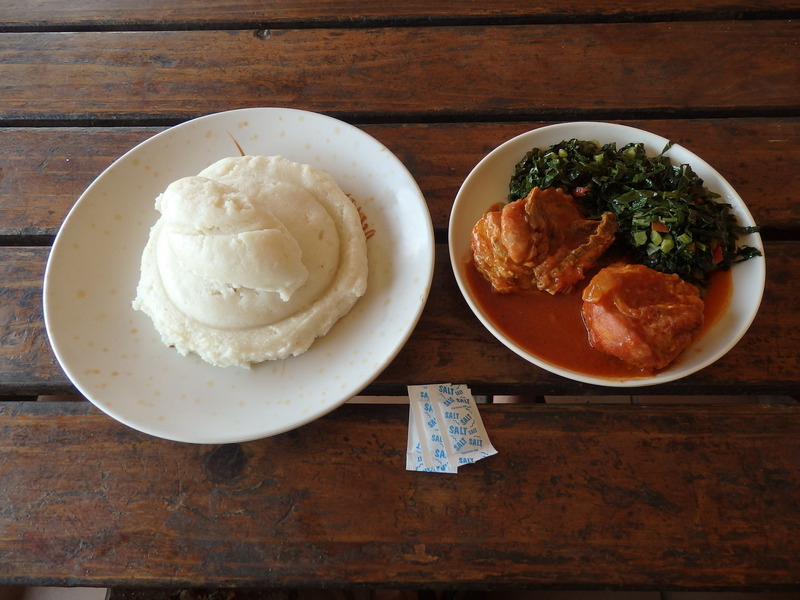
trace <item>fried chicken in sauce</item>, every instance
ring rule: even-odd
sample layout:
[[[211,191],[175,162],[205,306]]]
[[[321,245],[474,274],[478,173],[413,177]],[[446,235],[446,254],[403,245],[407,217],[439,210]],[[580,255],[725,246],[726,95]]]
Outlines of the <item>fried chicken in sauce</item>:
[[[618,358],[643,371],[652,372],[666,367],[695,339],[704,322],[704,304],[697,287],[672,274],[665,274],[640,264],[615,264],[604,268],[595,275],[583,292],[582,314],[592,347]]]
[[[499,294],[536,289],[553,294],[570,291],[573,285],[584,278],[584,271],[595,266],[598,259],[613,243],[617,227],[613,213],[605,213],[599,221],[585,219],[573,197],[559,188],[534,188],[527,197],[507,204],[500,210],[490,210],[476,223],[472,233],[472,248],[475,266]]]

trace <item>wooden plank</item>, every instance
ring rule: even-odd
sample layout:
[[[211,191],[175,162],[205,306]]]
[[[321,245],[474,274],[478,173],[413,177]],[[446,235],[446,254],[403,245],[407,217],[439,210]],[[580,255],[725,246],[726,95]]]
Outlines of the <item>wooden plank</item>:
[[[0,132],[0,218],[0,235],[27,236],[53,236],[72,206],[92,181],[97,176],[124,152],[162,129],[128,129],[116,128],[108,130],[92,128],[80,129],[2,128]]]
[[[756,114],[796,107],[800,78],[800,21],[744,21],[656,23],[345,29],[271,29],[267,35],[254,35],[253,31],[163,31],[0,34],[0,118],[9,121],[42,121],[159,118],[180,119],[231,108],[265,105],[290,106],[334,114],[376,118],[391,114],[435,118],[450,114],[540,119],[591,112],[621,117],[644,111],[656,116],[718,111],[752,109]]]
[[[52,386],[64,389],[65,376],[58,365],[47,338],[42,311],[42,283],[46,258],[49,252],[48,248],[20,248],[0,248],[0,330],[2,334],[0,345],[0,390],[5,389],[16,395],[37,395]]]
[[[91,181],[118,157],[138,143],[161,131],[162,127],[136,128],[0,128],[0,236],[53,236],[70,208]],[[736,188],[761,226],[771,231],[786,232],[800,229],[800,215],[792,186],[787,184],[787,174],[800,160],[800,118],[777,119],[694,119],[686,120],[618,121],[654,132],[682,144],[709,162]],[[507,139],[549,123],[524,121],[511,123],[361,124],[361,128],[381,141],[400,158],[418,182],[427,200],[435,228],[442,233],[446,230],[453,201],[464,179],[483,156]]]
[[[364,392],[371,394],[405,395],[407,384],[446,381],[468,383],[476,393],[546,395],[613,394],[617,389],[579,384],[546,372],[530,364],[497,342],[470,311],[455,283],[446,246],[440,245],[437,250],[433,289],[415,332],[396,358]],[[768,280],[761,309],[750,330],[734,349],[716,363],[688,378],[654,387],[626,389],[626,393],[695,395],[710,394],[757,395],[762,394],[795,395],[800,387],[800,341],[795,333],[800,330],[800,313],[797,309],[797,299],[800,295],[800,281],[794,275],[800,268],[796,242],[767,243],[766,255]],[[58,365],[47,341],[41,309],[41,279],[48,248],[0,248],[0,297],[4,298],[0,313],[0,330],[12,332],[0,342],[0,395],[31,395],[74,391]]]
[[[795,0],[762,0],[756,7],[752,2],[721,0],[703,0],[696,2],[673,2],[667,7],[658,0],[622,0],[592,4],[587,8],[586,0],[562,0],[557,6],[550,3],[521,3],[508,0],[491,0],[478,3],[450,2],[433,3],[415,0],[387,3],[365,3],[357,0],[339,1],[280,0],[271,2],[266,6],[261,0],[246,0],[239,2],[217,2],[209,0],[196,0],[190,3],[165,3],[158,0],[143,0],[133,5],[125,0],[85,0],[79,3],[57,0],[44,3],[38,0],[8,0],[0,6],[0,28],[92,26],[105,28],[116,24],[120,27],[145,26],[160,27],[228,23],[320,23],[340,21],[358,23],[378,20],[392,22],[421,21],[425,23],[440,19],[451,21],[482,19],[525,19],[551,22],[590,17],[595,20],[649,18],[671,19],[682,18],[713,18],[726,19],[760,15],[789,13],[800,9],[800,4]]]
[[[796,501],[800,490],[800,407],[793,405],[677,407],[604,406],[481,406],[481,413],[497,455],[460,469],[456,475],[415,473],[404,470],[408,407],[350,405],[293,432],[256,442],[218,446],[188,445],[162,441],[135,432],[80,403],[7,403],[0,406],[0,496],[0,576],[5,582],[31,585],[309,587],[398,587],[476,589],[544,586],[615,589],[751,589],[783,591],[800,589],[800,510]]]

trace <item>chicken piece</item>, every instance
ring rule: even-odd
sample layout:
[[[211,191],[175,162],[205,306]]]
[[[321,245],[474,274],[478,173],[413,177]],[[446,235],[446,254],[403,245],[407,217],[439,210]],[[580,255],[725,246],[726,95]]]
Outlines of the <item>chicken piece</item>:
[[[582,316],[588,332],[591,345],[598,350],[616,357],[645,372],[657,371],[667,366],[696,338],[704,322],[704,302],[697,287],[683,280],[675,274],[666,274],[642,265],[615,264],[604,268],[595,275],[583,292]]]
[[[546,291],[550,293],[569,292],[574,284],[583,279],[585,270],[594,267],[597,260],[613,242],[617,227],[613,213],[605,213],[600,221],[584,219],[574,197],[557,188],[534,188],[527,197],[507,204],[500,210],[490,210],[476,223],[472,233],[472,249],[475,265],[498,294],[535,289]]]

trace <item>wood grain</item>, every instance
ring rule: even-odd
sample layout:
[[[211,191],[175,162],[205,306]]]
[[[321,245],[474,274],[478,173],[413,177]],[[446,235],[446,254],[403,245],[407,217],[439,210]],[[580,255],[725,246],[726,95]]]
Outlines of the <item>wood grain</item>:
[[[47,338],[42,311],[42,283],[46,258],[49,252],[48,248],[24,248],[0,248],[0,320],[0,329],[2,336],[0,343],[0,389],[13,390],[12,394],[36,396],[52,386],[63,388],[65,376],[58,365]]]
[[[457,475],[406,472],[407,406],[346,406],[296,431],[256,442],[218,446],[186,445],[158,440],[130,430],[83,403],[7,403],[0,406],[0,496],[0,578],[21,584],[60,585],[331,587],[377,586],[457,589],[536,586],[651,589],[798,589],[800,582],[800,539],[797,535],[800,449],[800,407],[783,405],[710,407],[623,407],[481,406],[481,413],[497,455],[460,469]]]
[[[766,233],[767,286],[759,315],[742,341],[717,363],[682,381],[625,392],[638,395],[796,395],[800,387],[798,208],[795,175],[800,159],[800,0],[663,2],[655,0],[516,2],[509,0],[375,3],[296,0],[199,0],[181,3],[152,0],[11,0],[0,3],[0,542],[0,580],[3,584],[159,588],[303,589],[383,587],[434,590],[542,589],[800,591],[800,404],[724,405],[480,405],[483,419],[498,454],[449,476],[405,471],[408,406],[348,404],[297,430],[254,442],[213,446],[180,444],[142,435],[99,412],[88,402],[33,402],[39,394],[76,393],[55,359],[45,331],[42,309],[44,270],[48,243],[85,187],[123,152],[166,127],[208,113],[250,106],[286,106],[333,115],[362,128],[398,154],[425,193],[439,241],[433,288],[416,330],[398,356],[363,393],[406,396],[408,383],[451,381],[469,384],[475,394],[606,395],[618,390],[573,383],[530,365],[497,342],[470,312],[454,281],[444,240],[453,198],[470,169],[497,144],[532,128],[563,120],[622,120],[680,142],[707,160],[735,186]]]
[[[758,20],[744,21],[676,22],[665,28],[660,23],[602,23],[598,24],[346,29],[271,29],[267,36],[248,31],[151,31],[0,34],[0,118],[10,121],[80,121],[157,118],[177,120],[231,108],[255,106],[290,106],[338,115],[399,120],[436,119],[449,115],[536,119],[556,118],[592,112],[614,119],[646,112],[653,118],[711,111],[743,111],[757,115],[796,107],[800,78],[800,22]]]
[[[114,127],[0,128],[0,236],[53,236],[71,207],[92,180],[121,155],[140,142],[161,131],[163,127],[130,128]],[[714,119],[617,121],[656,133],[683,145],[705,159],[728,180],[743,198],[758,224],[770,231],[785,235],[800,229],[800,207],[791,184],[793,165],[800,164],[800,118],[779,119]],[[466,176],[483,156],[505,141],[517,135],[551,123],[523,121],[511,123],[453,123],[361,124],[357,126],[378,139],[398,156],[418,182],[426,198],[435,228],[443,235],[446,229],[453,201]]]
[[[556,5],[549,3],[521,3],[508,0],[491,0],[475,3],[449,1],[432,3],[421,0],[407,0],[389,3],[365,3],[357,0],[337,1],[281,0],[265,3],[259,0],[246,0],[239,2],[215,2],[211,0],[196,0],[190,3],[167,3],[157,0],[142,0],[135,4],[122,0],[87,0],[77,3],[66,0],[57,0],[44,3],[39,0],[10,0],[0,5],[0,27],[61,27],[66,29],[72,26],[117,27],[152,27],[216,25],[230,23],[321,23],[341,21],[357,25],[365,21],[384,20],[390,23],[404,23],[410,21],[429,23],[434,20],[458,21],[480,19],[522,19],[563,22],[590,17],[596,20],[646,18],[654,19],[695,18],[711,18],[726,19],[753,15],[790,13],[800,9],[800,4],[795,0],[763,0],[756,5],[751,2],[723,0],[704,0],[696,2],[673,2],[666,6],[660,0],[623,0],[589,3],[584,0],[563,0]]]
[[[398,355],[365,391],[369,394],[405,395],[407,384],[449,381],[469,384],[475,393],[486,394],[568,395],[617,393],[616,389],[576,383],[549,373],[529,363],[501,345],[480,323],[467,306],[454,280],[446,246],[440,245],[437,249],[433,288],[420,320],[410,339]],[[654,387],[626,389],[626,393],[696,395],[703,394],[760,395],[795,395],[800,387],[800,341],[795,333],[800,330],[800,313],[796,310],[800,286],[794,274],[800,268],[794,242],[768,243],[766,251],[768,281],[760,311],[749,331],[736,347],[716,363],[688,378]],[[0,297],[4,299],[0,309],[0,330],[12,332],[0,342],[0,395],[62,393],[74,390],[57,363],[48,343],[41,310],[41,276],[49,250],[45,248],[7,248],[0,248]]]

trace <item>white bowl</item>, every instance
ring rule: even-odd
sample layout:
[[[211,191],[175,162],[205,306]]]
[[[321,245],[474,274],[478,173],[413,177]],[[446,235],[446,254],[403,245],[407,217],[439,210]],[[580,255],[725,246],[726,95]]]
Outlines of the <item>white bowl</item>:
[[[107,414],[136,429],[162,438],[195,443],[236,442],[271,436],[299,426],[333,410],[371,382],[400,351],[417,322],[430,290],[434,260],[433,230],[427,205],[413,177],[389,150],[362,130],[327,116],[298,110],[277,108],[254,108],[219,113],[189,121],[156,135],[122,156],[91,184],[70,211],[55,240],[46,270],[44,284],[44,315],[48,334],[58,362],[80,392]],[[195,174],[223,157],[240,155],[240,150],[249,155],[279,155],[327,171],[357,203],[374,235],[367,240],[369,264],[368,290],[355,307],[303,355],[244,368],[215,368],[193,355],[184,357],[162,344],[149,318],[131,307],[138,281],[141,257],[150,229],[158,217],[153,201],[174,179]]]
[[[762,256],[732,266],[733,295],[727,309],[673,365],[653,375],[626,378],[600,377],[555,365],[523,349],[500,331],[474,298],[466,275],[470,256],[471,229],[490,205],[507,199],[509,182],[519,161],[534,147],[544,148],[568,139],[596,140],[600,145],[616,141],[618,148],[630,142],[643,143],[648,155],[659,154],[668,143],[667,139],[640,129],[616,124],[592,122],[574,122],[542,127],[520,135],[502,144],[478,163],[465,180],[456,197],[449,221],[449,246],[451,263],[459,287],[474,314],[498,340],[521,357],[548,371],[576,381],[605,386],[621,387],[648,386],[672,381],[694,373],[713,363],[732,349],[749,328],[759,308],[765,284],[765,262]],[[725,179],[702,159],[675,143],[666,153],[677,164],[689,164],[710,190],[720,194],[718,201],[730,204],[740,224],[744,226],[756,225],[742,199]],[[763,250],[762,238],[756,233],[740,236],[739,243]]]

